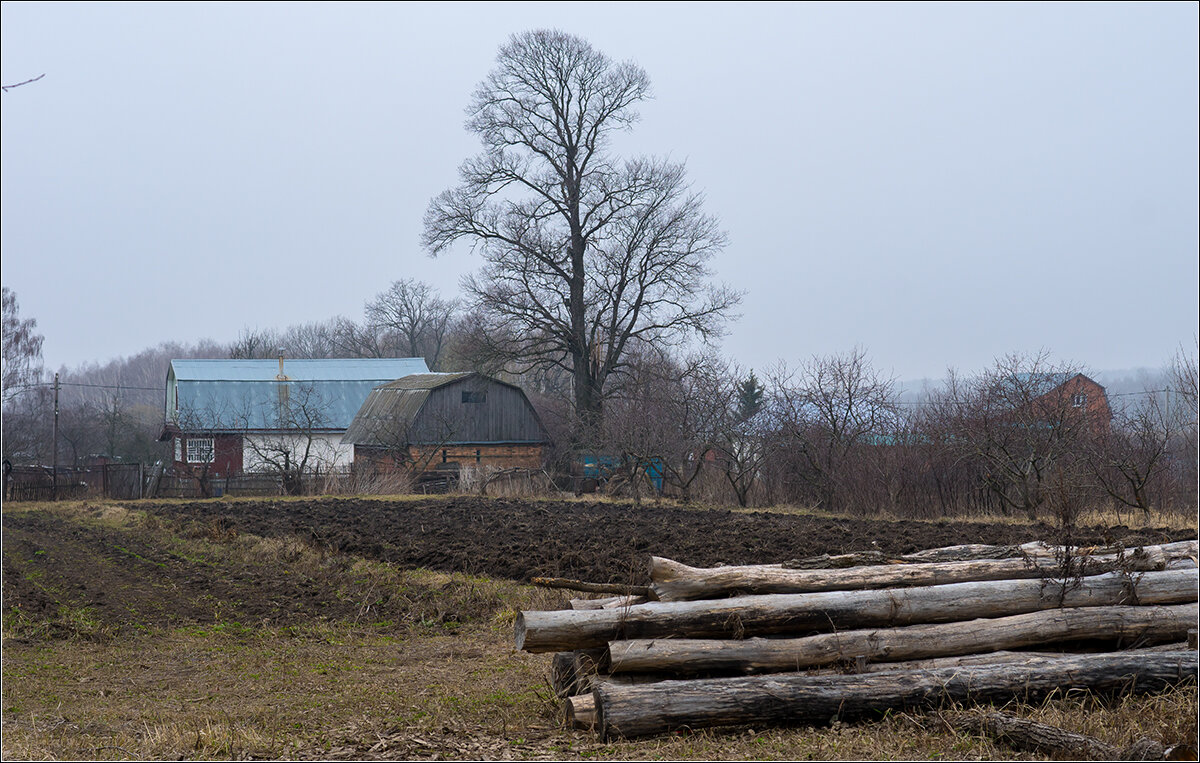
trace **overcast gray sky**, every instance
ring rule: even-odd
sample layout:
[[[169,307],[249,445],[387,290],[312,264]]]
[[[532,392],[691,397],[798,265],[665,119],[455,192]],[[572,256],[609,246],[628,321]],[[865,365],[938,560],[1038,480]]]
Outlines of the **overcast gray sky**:
[[[1198,295],[1198,4],[504,4],[6,4],[2,5],[2,83],[46,77],[2,95],[2,278],[46,337],[44,355],[49,367],[127,355],[164,340],[234,339],[243,326],[278,327],[339,315],[360,318],[363,302],[400,277],[415,277],[451,293],[479,261],[464,250],[432,260],[419,249],[420,223],[430,198],[456,182],[456,168],[479,144],[463,127],[464,107],[510,33],[552,26],[583,37],[616,60],[634,59],[648,71],[656,93],[620,150],[682,159],[732,239],[716,266],[722,279],[748,292],[723,351],[751,368],[864,346],[878,367],[904,378],[941,375],[948,366],[975,371],[1006,352],[1046,350],[1096,369],[1162,365],[1180,345],[1195,347]]]

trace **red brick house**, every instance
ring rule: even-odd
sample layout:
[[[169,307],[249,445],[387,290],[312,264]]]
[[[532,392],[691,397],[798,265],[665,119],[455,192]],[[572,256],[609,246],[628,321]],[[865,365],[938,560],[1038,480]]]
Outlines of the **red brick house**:
[[[1112,413],[1105,388],[1089,377],[1080,372],[1072,376],[1062,375],[1063,379],[1051,378],[1050,383],[1057,382],[1056,386],[1033,401],[1033,405],[1046,409],[1048,421],[1060,418],[1064,415],[1077,415],[1085,418],[1088,427],[1093,434],[1106,434],[1111,426]]]

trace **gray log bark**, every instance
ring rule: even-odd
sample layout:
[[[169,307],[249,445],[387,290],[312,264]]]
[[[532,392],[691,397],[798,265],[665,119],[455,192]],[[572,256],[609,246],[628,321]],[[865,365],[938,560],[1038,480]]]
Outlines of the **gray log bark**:
[[[650,592],[648,587],[634,585],[603,583],[596,583],[571,579],[558,578],[535,577],[530,580],[533,585],[541,587],[572,590],[590,593],[607,593],[621,595],[647,596]]]
[[[871,551],[833,555],[822,555],[785,561],[780,566],[791,569],[842,569],[852,567],[904,563],[965,561],[979,559],[1002,559],[1022,556],[1022,551],[1033,552],[1042,546],[1035,542],[1021,546],[1013,546],[974,544],[959,545],[921,551],[910,554],[891,555],[878,551]]]
[[[1061,553],[1061,547],[1049,545],[1039,540],[1019,545],[999,545],[969,544],[930,549],[902,555],[891,555],[878,551],[871,551],[834,555],[823,555],[785,561],[781,566],[792,569],[835,569],[859,566],[930,562],[946,562],[1012,558],[1026,556],[1046,556],[1053,557]],[[1126,549],[1122,547],[1103,546],[1090,546],[1077,549],[1085,555],[1113,554]]]
[[[1065,653],[1057,652],[1027,651],[1012,651],[1002,650],[997,652],[894,662],[867,663],[860,673],[875,673],[911,670],[929,670],[965,666],[982,666],[1018,663],[1026,663],[1037,660],[1061,658]],[[850,671],[840,670],[843,674]]]
[[[686,639],[646,639],[609,642],[610,670],[614,673],[707,673],[713,671],[749,673],[779,672],[854,660],[859,655],[873,662],[889,662],[998,651],[1045,644],[1094,639],[1117,640],[1126,643],[1151,644],[1182,639],[1200,615],[1200,607],[1196,603],[1170,606],[1126,606],[1063,608],[1004,617],[931,625],[913,625],[901,628],[852,630],[791,639],[757,638],[738,640]]]
[[[643,596],[624,595],[626,596],[616,596],[597,599],[571,599],[569,602],[573,610],[613,609],[647,602],[648,598]]]
[[[1197,600],[1197,572],[1195,568],[1131,575],[1112,573],[1061,583],[1036,580],[1012,580],[964,583],[904,589],[746,596],[719,600],[650,603],[613,610],[579,611],[522,611],[514,625],[516,648],[532,652],[550,652],[606,646],[611,641],[645,638],[737,638],[773,634],[805,635],[839,629],[890,627],[923,623],[952,622],[983,617],[1000,617],[1063,607],[1171,604],[1189,603]]]
[[[738,594],[796,593],[910,586],[940,585],[963,582],[1047,577],[1057,575],[1061,565],[1054,556],[1041,553],[1006,559],[881,565],[831,570],[793,569],[782,565],[755,565],[697,568],[659,557],[650,557],[651,588],[659,601],[676,601],[715,598]],[[1163,570],[1172,562],[1188,561],[1194,567],[1199,545],[1195,540],[1178,543],[1129,549],[1123,554],[1077,555],[1080,571],[1090,576],[1113,570],[1136,571]]]
[[[1028,651],[1012,651],[1003,650],[995,652],[894,662],[868,663],[860,667],[847,662],[838,665],[810,668],[802,672],[807,675],[843,675],[851,673],[874,673],[919,670],[928,670],[964,666],[985,666],[1018,663],[1029,663],[1037,660],[1054,659],[1070,656],[1070,652]],[[619,673],[591,676],[581,685],[589,691],[600,681],[620,681],[621,677],[630,676],[633,680],[624,683],[650,683],[688,676],[674,676],[648,673],[636,674]],[[1122,651],[1131,654],[1147,654],[1169,651],[1187,651],[1186,643],[1181,642],[1173,643]],[[709,678],[724,677],[737,677],[735,673],[726,674],[712,673],[705,676]]]
[[[1124,653],[1076,656],[1034,661],[1024,665],[1007,665],[840,676],[803,676],[785,675],[665,682],[636,686],[619,686],[602,682],[595,690],[598,729],[603,739],[640,737],[685,728],[692,729],[724,725],[822,723],[834,718],[849,719],[873,716],[889,710],[918,707],[935,707],[948,702],[1006,701],[1015,698],[1033,702],[1055,691],[1086,689],[1098,692],[1134,691],[1142,694],[1197,680],[1197,656],[1195,652],[1165,652],[1148,655]]]
[[[1063,652],[1025,651],[1002,651],[988,653],[895,662],[868,663],[860,667],[848,665],[814,668],[803,671],[804,675],[844,675],[850,673],[874,673],[937,669],[967,666],[989,666],[1019,663],[1026,664],[1042,660],[1063,658],[1071,655]],[[602,682],[629,685],[656,683],[677,678],[666,674],[642,673],[624,673],[608,674],[598,673],[582,675],[566,694],[559,692],[558,697],[581,696],[591,696],[591,692]],[[1124,651],[1130,655],[1147,654],[1168,651],[1187,651],[1187,645],[1183,641]],[[736,677],[734,673],[711,673],[705,678]]]
[[[1069,654],[1062,652],[1026,651],[1003,651],[950,657],[944,657],[889,663],[868,663],[862,672],[870,673],[889,672],[903,670],[929,670],[961,666],[970,666],[993,665],[1029,662],[1035,660],[1061,658]],[[1168,651],[1186,651],[1186,646],[1181,641],[1173,643],[1122,651],[1128,654],[1149,654]],[[808,672],[818,672],[830,669],[817,669]]]

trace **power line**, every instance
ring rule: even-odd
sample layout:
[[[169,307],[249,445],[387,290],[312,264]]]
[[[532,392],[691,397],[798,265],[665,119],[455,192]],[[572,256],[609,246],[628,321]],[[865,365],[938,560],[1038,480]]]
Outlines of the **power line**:
[[[125,390],[164,391],[164,387],[145,387],[129,385],[111,385],[82,383],[60,382],[58,386],[66,386],[90,388]],[[53,388],[53,382],[44,382],[40,383],[17,385],[12,385],[12,388],[30,389],[39,388]]]

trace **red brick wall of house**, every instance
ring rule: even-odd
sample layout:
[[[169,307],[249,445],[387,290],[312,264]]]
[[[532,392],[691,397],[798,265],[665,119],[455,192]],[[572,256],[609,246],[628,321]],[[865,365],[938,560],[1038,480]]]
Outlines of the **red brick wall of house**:
[[[1086,416],[1090,428],[1097,433],[1107,432],[1111,424],[1112,413],[1104,387],[1084,375],[1080,374],[1070,379],[1054,390],[1041,398],[1051,410],[1077,409],[1081,414]]]
[[[240,475],[243,469],[243,448],[241,435],[213,435],[214,445],[214,461],[209,467],[209,475],[219,474],[221,476]],[[196,463],[189,464],[186,460],[188,435],[177,435],[172,446],[173,465],[177,470],[200,469],[205,465]],[[176,458],[177,452],[180,457]]]

